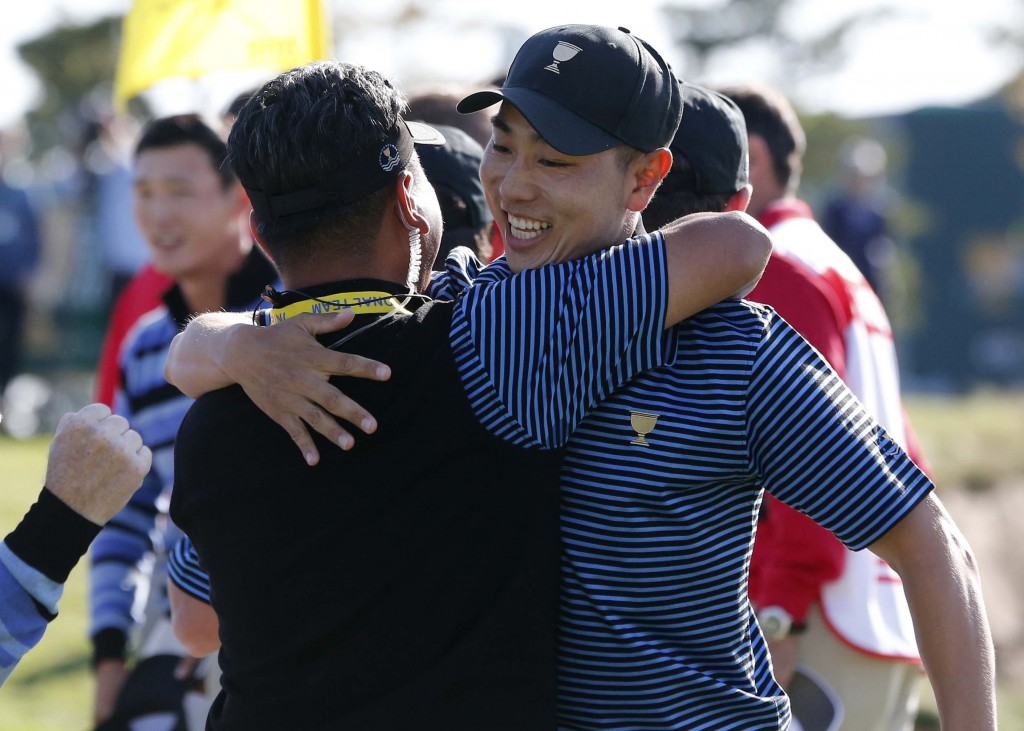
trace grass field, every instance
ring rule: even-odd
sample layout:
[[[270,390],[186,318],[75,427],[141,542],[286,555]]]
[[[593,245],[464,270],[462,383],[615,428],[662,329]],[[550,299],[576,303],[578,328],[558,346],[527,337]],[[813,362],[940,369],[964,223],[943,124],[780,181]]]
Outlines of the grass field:
[[[908,409],[932,462],[941,490],[968,489],[982,493],[987,487],[1011,479],[1024,479],[1024,394],[981,394],[962,399],[921,397],[908,399]],[[0,693],[0,728],[4,731],[85,731],[90,725],[92,687],[88,664],[85,561],[73,571],[63,598],[59,617],[49,628],[42,642],[24,659]],[[44,479],[48,438],[17,441],[0,436],[0,462],[2,478],[0,493],[0,535],[7,534],[34,499]],[[1000,725],[1007,729],[1024,729],[1024,689],[1003,687],[1000,693]],[[926,708],[934,704],[926,697],[923,704]]]
[[[0,729],[7,731],[82,731],[89,728],[91,709],[91,678],[89,670],[89,649],[86,639],[87,626],[86,573],[84,560],[72,573],[60,605],[60,615],[49,627],[42,641],[22,662],[0,692]],[[3,478],[0,493],[0,532],[5,535],[18,521],[35,498],[44,480],[48,438],[18,441],[3,437],[0,441],[0,462]]]

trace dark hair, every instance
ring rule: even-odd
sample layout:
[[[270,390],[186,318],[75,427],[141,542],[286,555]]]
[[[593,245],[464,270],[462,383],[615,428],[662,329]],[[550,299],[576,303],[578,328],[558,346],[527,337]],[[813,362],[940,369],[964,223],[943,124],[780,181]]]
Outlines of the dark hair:
[[[682,154],[674,153],[672,168],[661,184],[650,202],[643,212],[642,218],[646,228],[653,231],[682,216],[700,212],[721,212],[725,210],[729,200],[734,193],[699,194],[695,192],[696,180],[693,169],[688,159]]]
[[[227,148],[223,139],[196,114],[170,116],[156,119],[150,122],[143,131],[135,149],[135,158],[147,150],[168,148],[184,145],[195,145],[206,151],[210,159],[211,165],[220,177],[223,186],[227,188],[236,181],[235,175],[230,166],[226,164]]]
[[[778,183],[792,194],[797,190],[802,170],[802,160],[806,147],[806,136],[793,107],[781,93],[768,87],[749,85],[719,90],[735,102],[744,115],[748,136],[759,135],[764,139],[772,159],[773,169]]]
[[[272,195],[311,188],[343,168],[348,159],[381,145],[401,117],[405,104],[404,97],[382,74],[362,67],[333,61],[318,61],[286,72],[262,86],[240,110],[228,138],[229,160],[243,185]],[[350,204],[336,203],[267,221],[257,220],[257,232],[278,264],[286,267],[288,262],[317,255],[321,251],[342,246],[355,253],[365,250],[376,236],[385,210],[393,199],[393,188],[387,185]]]

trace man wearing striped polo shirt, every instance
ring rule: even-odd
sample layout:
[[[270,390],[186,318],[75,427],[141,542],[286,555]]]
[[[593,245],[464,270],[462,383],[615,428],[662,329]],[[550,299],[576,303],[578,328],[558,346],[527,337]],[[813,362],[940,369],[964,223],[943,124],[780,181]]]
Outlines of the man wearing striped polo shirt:
[[[766,644],[745,591],[756,516],[764,487],[832,530],[852,549],[872,548],[902,575],[945,729],[995,728],[993,652],[977,572],[968,546],[932,492],[931,483],[867,413],[818,354],[770,309],[743,301],[714,306],[673,329],[666,360],[607,397],[578,427],[569,442],[561,476],[562,581],[559,634],[559,726],[570,729],[784,729],[790,726],[789,702],[772,676]],[[501,90],[470,96],[459,107],[467,112],[501,102],[481,172],[490,207],[505,237],[506,257],[483,271],[487,280],[585,254],[602,244],[586,234],[586,225],[610,214],[586,194],[588,182],[576,166],[589,155],[616,147],[627,161],[629,115],[607,114],[605,102],[624,81],[596,63],[605,36],[589,27],[571,26],[542,32],[524,43]],[[338,432],[310,414],[340,413],[358,422],[364,412],[317,389],[298,388],[301,397],[327,406],[296,409],[278,420],[294,426],[298,413],[334,438]],[[252,390],[260,380],[237,359],[232,369]],[[638,223],[632,211],[618,210],[626,226]],[[264,351],[246,336],[248,358]],[[334,364],[345,373],[351,363]]]
[[[637,239],[580,260],[487,283],[482,275],[456,303],[422,295],[443,230],[437,201],[412,145],[444,142],[432,129],[402,120],[403,97],[381,75],[360,67],[323,61],[292,70],[265,84],[240,111],[228,141],[229,159],[253,206],[253,234],[277,266],[287,291],[268,290],[267,322],[283,322],[304,312],[350,307],[358,319],[341,340],[361,353],[393,364],[391,384],[349,383],[380,415],[380,429],[352,450],[330,450],[314,471],[298,458],[285,434],[235,385],[198,398],[177,435],[171,516],[192,541],[210,578],[210,600],[220,622],[222,689],[208,719],[210,729],[546,729],[555,725],[559,450],[588,409],[632,375],[662,359],[663,329],[757,278],[768,253],[767,237],[748,217],[728,214],[680,224],[675,232]],[[624,167],[615,151],[588,157],[589,195],[609,208],[645,205],[671,161],[667,148],[679,119],[679,92],[668,70],[637,87],[633,103],[663,113],[657,124],[646,121],[634,131],[644,148]],[[621,224],[610,218],[595,234],[609,241]],[[500,461],[505,467],[482,484],[472,478]],[[704,278],[698,274],[704,266],[723,267],[722,277]],[[635,182],[628,188],[612,182],[617,171]]]
[[[805,731],[828,729],[841,720],[843,731],[906,731],[914,725],[921,672],[910,616],[900,579],[870,551],[851,552],[831,532],[767,495],[759,515],[757,536],[751,559],[749,593],[771,653],[775,677],[790,696],[793,713]],[[860,289],[855,304],[886,327],[864,329],[865,319],[852,317],[857,310],[837,295],[836,282],[845,283],[853,265],[842,266],[842,253],[831,241],[809,236],[797,240],[817,256],[827,260],[847,276],[819,274],[794,257],[777,237],[764,275],[748,299],[771,305],[823,355],[852,391],[920,467],[923,463],[903,414],[898,392],[898,372],[890,329],[878,299]],[[737,101],[735,88],[723,93],[683,82],[684,116],[672,145],[673,167],[644,213],[645,223],[656,229],[687,213],[747,209],[749,201],[773,199],[772,186],[753,174],[775,175],[764,156],[766,139],[783,150],[798,151],[804,135],[789,104],[769,90],[752,93],[759,119],[764,132],[757,165],[751,160],[748,133],[754,136],[754,127]],[[798,152],[785,165],[794,172]]]

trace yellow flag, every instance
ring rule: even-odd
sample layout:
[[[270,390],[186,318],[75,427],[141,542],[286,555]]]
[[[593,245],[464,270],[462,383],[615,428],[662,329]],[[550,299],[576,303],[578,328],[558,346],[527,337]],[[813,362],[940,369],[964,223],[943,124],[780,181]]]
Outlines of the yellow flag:
[[[274,72],[283,71],[313,60],[329,57],[330,25],[321,0],[135,0],[123,24],[123,39],[115,80],[115,100],[122,109],[128,100],[158,82],[171,77],[198,79],[211,72],[262,69]]]

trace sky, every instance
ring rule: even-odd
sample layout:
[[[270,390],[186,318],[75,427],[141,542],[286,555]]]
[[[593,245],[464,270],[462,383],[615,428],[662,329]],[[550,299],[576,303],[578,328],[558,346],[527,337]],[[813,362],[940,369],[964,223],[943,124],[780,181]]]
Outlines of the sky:
[[[851,118],[896,113],[928,105],[954,105],[970,102],[992,93],[1024,67],[1024,52],[996,51],[977,29],[986,22],[1024,30],[1024,0],[981,0],[937,2],[933,0],[797,0],[792,20],[794,33],[813,33],[861,10],[877,7],[896,9],[900,17],[861,30],[850,39],[847,64],[828,76],[793,79],[782,76],[768,48],[754,49],[726,58],[696,81],[715,85],[758,81],[780,87],[805,112],[834,112]],[[335,43],[339,58],[377,68],[393,77],[406,91],[415,91],[426,79],[471,84],[499,73],[510,61],[515,49],[530,33],[563,22],[623,25],[659,48],[677,71],[687,78],[684,60],[675,53],[658,11],[667,0],[628,0],[618,3],[583,0],[517,0],[499,5],[471,0],[417,0],[439,20],[416,24],[415,32],[397,29],[392,21],[397,10],[412,4],[409,0],[329,0],[333,9],[347,18]],[[28,68],[16,57],[15,44],[42,34],[58,23],[87,23],[109,13],[125,13],[131,0],[33,0],[33,13],[7,13],[0,27],[0,77],[6,102],[0,110],[0,128],[10,125],[35,104],[39,89]],[[224,80],[217,86],[197,90],[195,85],[171,84],[150,97],[159,113],[176,113],[198,104],[216,107],[252,81]],[[717,0],[673,0],[673,4],[694,6],[715,5]]]

